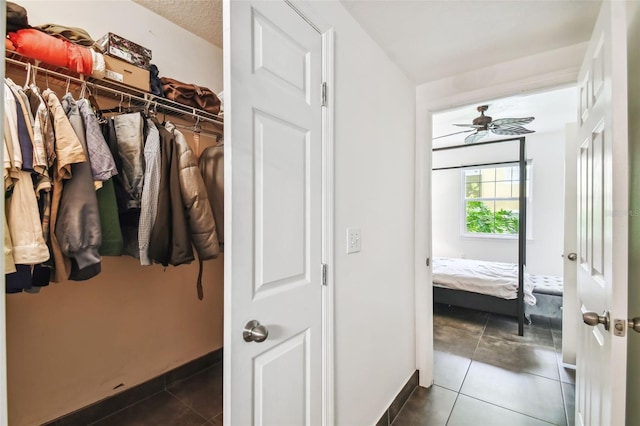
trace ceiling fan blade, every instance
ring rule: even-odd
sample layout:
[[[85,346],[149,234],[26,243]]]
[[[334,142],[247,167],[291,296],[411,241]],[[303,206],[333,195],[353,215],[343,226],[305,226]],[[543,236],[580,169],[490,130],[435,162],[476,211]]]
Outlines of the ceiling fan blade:
[[[516,125],[512,125],[508,126],[502,126],[498,128],[492,128],[491,131],[496,134],[501,135],[518,135],[523,134],[534,133],[535,131],[527,129],[523,127]]]
[[[480,139],[486,136],[488,132],[487,130],[481,130],[466,137],[465,140],[465,144],[469,144],[474,143]]]
[[[485,127],[481,125],[465,124],[452,124],[455,126],[463,127],[480,128]]]
[[[536,118],[532,117],[526,117],[524,118],[505,118],[494,120],[491,124],[493,127],[498,126],[500,126],[508,124],[514,124],[518,125],[523,124],[527,124],[531,122]]]
[[[475,129],[467,129],[469,130],[465,130],[458,132],[448,134],[434,137],[432,137],[432,140],[438,139],[446,137],[463,133],[466,133],[475,131]]]

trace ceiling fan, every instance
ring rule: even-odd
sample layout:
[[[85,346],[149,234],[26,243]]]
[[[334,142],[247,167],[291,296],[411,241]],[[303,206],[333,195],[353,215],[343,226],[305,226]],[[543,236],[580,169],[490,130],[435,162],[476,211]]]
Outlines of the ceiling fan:
[[[489,107],[488,105],[483,105],[476,108],[482,114],[473,120],[472,124],[454,124],[455,126],[464,127],[471,127],[472,129],[433,138],[436,139],[461,133],[472,132],[476,132],[469,135],[465,138],[465,144],[471,144],[486,136],[490,132],[500,135],[518,135],[532,133],[535,131],[522,127],[523,124],[527,124],[533,121],[535,117],[515,118],[505,118],[493,120],[491,116],[485,116],[484,113]]]

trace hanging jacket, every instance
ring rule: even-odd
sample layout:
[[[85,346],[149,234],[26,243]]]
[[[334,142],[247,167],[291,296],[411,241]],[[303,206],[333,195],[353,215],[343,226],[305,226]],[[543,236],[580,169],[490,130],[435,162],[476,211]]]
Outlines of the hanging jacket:
[[[5,193],[5,213],[12,246],[13,262],[16,264],[31,265],[43,262],[49,259],[49,253],[43,238],[36,197],[30,172],[21,169],[24,162],[19,141],[19,134],[17,116],[21,114],[15,101],[14,95],[5,82],[5,109],[4,150],[9,162],[5,156],[5,188],[10,191]]]
[[[13,257],[13,247],[11,239],[8,225],[6,215],[4,217],[4,273],[8,274],[16,272],[16,268]]]
[[[38,129],[42,134],[45,152],[46,162],[49,168],[52,166],[55,159],[55,136],[53,132],[53,125],[51,116],[48,110],[47,105],[42,96],[39,89],[35,84],[31,84],[25,91],[28,98],[35,121],[34,130]]]
[[[113,118],[117,140],[118,152],[122,162],[122,166],[123,180],[125,188],[131,197],[128,208],[140,208],[144,178],[144,155],[143,128],[142,115],[139,113],[132,113],[119,115]]]
[[[64,181],[72,177],[72,164],[86,162],[87,159],[81,144],[73,129],[57,96],[53,91],[47,89],[42,94],[51,115],[56,138],[55,143],[55,161],[53,167],[53,187],[51,203],[50,224],[50,235],[51,248],[54,257],[55,271],[52,280],[58,282],[68,280],[71,267],[70,259],[64,255],[56,234],[58,212],[60,207]]]
[[[102,241],[99,250],[101,256],[120,256],[123,252],[123,239],[120,224],[114,186],[112,177],[118,174],[114,158],[104,137],[94,112],[89,103],[86,99],[81,99],[76,102],[84,125],[88,154],[93,180],[100,183],[96,191],[96,195],[100,220]]]
[[[172,123],[166,123],[165,128],[174,134],[179,172],[179,179],[183,205],[188,220],[191,239],[200,259],[204,260],[216,258],[219,253],[219,245],[216,232],[216,226],[201,173],[198,168],[195,156],[182,133],[178,131]]]
[[[203,150],[199,159],[199,168],[203,178],[207,193],[207,197],[211,206],[215,221],[217,234],[221,250],[223,249],[224,239],[224,146],[221,145],[207,147]]]
[[[9,88],[5,82],[4,95],[4,118],[5,122],[4,129],[4,147],[5,145],[4,166],[5,190],[12,188],[14,183],[20,176],[20,170],[22,170],[22,157],[18,134],[17,119],[17,110],[14,98]]]
[[[123,238],[121,230],[113,179],[113,178],[103,182],[102,187],[96,191],[101,227],[102,243],[99,249],[100,256],[119,256],[123,254]]]
[[[174,135],[154,119],[154,123],[160,133],[161,149],[161,167],[157,214],[155,223],[152,229],[149,246],[149,255],[152,260],[165,266],[170,264],[175,266],[193,261],[194,257],[186,218],[183,206],[180,186],[177,153]]]
[[[10,79],[5,79],[5,90],[9,89],[9,93],[13,96],[15,104],[14,109],[16,114],[18,135],[18,139],[21,150],[22,162],[22,169],[30,172],[33,171],[33,136],[32,129],[24,112],[24,106],[21,102],[21,99],[15,90]]]
[[[141,265],[151,265],[152,263],[149,253],[149,243],[157,212],[160,181],[161,153],[160,150],[160,137],[159,132],[152,120],[146,119],[146,129],[147,137],[144,148],[145,164],[145,176],[142,195],[140,217],[138,233],[139,241],[140,259]]]
[[[101,227],[97,200],[93,183],[90,163],[86,161],[71,165],[73,177],[64,182],[64,188],[62,194],[55,232],[61,247],[62,252],[71,259],[71,265],[70,280],[85,280],[91,278],[99,273],[101,268],[99,250],[101,243]],[[67,93],[62,99],[62,106],[86,156],[87,150],[83,123],[76,103],[71,94]]]
[[[49,259],[49,251],[43,237],[37,201],[30,172],[20,170],[20,177],[15,183],[11,196],[6,199],[5,209],[11,237],[14,264],[32,265],[44,262]]]
[[[102,134],[96,117],[94,112],[86,99],[80,99],[77,103],[84,127],[89,160],[94,181],[105,181],[116,175],[118,172],[116,168],[115,162],[107,144]]]

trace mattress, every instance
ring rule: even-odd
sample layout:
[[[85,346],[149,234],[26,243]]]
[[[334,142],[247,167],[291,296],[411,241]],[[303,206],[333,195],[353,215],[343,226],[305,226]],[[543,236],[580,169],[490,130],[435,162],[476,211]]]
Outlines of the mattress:
[[[518,265],[513,263],[491,262],[467,259],[436,257],[433,260],[433,282],[434,286],[484,294],[505,299],[516,299],[518,290]],[[529,277],[525,274],[524,285],[524,300],[526,304],[535,305],[536,300],[533,294],[533,283]]]
[[[533,291],[535,293],[545,294],[549,295],[562,296],[563,292],[563,278],[561,277],[545,275],[533,274],[529,274],[530,279],[532,282],[534,288]]]

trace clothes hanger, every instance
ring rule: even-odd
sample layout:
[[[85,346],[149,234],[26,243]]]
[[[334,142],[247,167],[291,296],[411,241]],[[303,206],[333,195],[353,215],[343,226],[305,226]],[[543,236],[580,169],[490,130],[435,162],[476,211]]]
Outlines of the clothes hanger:
[[[25,83],[23,87],[26,89],[29,86],[30,82],[32,69],[30,61],[28,64],[27,62],[27,69]]]

